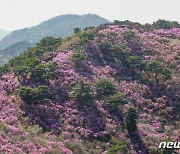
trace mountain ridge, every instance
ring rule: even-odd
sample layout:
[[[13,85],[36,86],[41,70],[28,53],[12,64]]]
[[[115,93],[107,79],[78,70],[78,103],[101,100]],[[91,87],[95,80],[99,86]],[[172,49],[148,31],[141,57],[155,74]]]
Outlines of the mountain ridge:
[[[1,40],[11,32],[0,28],[0,40]]]
[[[91,26],[96,26],[100,24],[103,24],[110,21],[93,14],[81,15],[83,16],[71,14],[66,14],[68,15],[62,15],[54,17],[41,23],[34,26],[17,30],[12,32],[7,36],[0,41],[0,50],[1,50],[8,46],[18,42],[27,41],[31,43],[37,42],[44,37],[48,36],[59,37],[64,37],[73,34],[73,30],[77,27],[82,29],[83,28]],[[83,23],[83,21],[79,23],[78,23],[78,19],[81,20],[91,17],[94,17],[91,19],[100,19],[94,22],[93,24],[93,20],[87,20],[90,23]],[[71,30],[70,29],[66,30],[66,26],[67,28],[69,23],[70,24]],[[51,30],[47,31],[48,27]],[[64,31],[61,30],[64,29]],[[76,25],[77,22],[78,24]]]
[[[21,29],[12,32],[1,40],[0,43],[0,58],[1,56],[0,65],[1,65],[6,63],[15,56],[16,56],[34,45],[43,38],[48,36],[52,36],[56,38],[61,37],[65,37],[73,34],[74,33],[74,29],[78,27],[78,28],[83,29],[87,27],[93,26],[97,26],[101,24],[108,23],[109,21],[96,15],[92,14],[88,14],[80,16],[81,15],[70,14],[66,14],[68,15],[62,15],[54,17],[39,24],[34,26]],[[22,45],[22,42],[24,42],[24,45]],[[17,46],[20,45],[19,47]]]

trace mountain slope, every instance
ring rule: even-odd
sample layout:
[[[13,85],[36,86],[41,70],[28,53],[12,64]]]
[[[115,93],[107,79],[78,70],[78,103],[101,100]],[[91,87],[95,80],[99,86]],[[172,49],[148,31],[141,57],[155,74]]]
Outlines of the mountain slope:
[[[11,32],[1,29],[0,30],[0,40],[10,33]]]
[[[55,39],[51,37],[44,38],[39,44],[13,59],[6,65],[0,69],[0,145],[0,153],[39,153],[86,154],[116,154],[120,153],[125,154],[173,153],[174,149],[159,149],[159,143],[163,141],[180,141],[180,123],[179,119],[180,99],[180,54],[180,28],[164,29],[148,31],[136,26],[110,24],[110,25],[102,25],[96,28],[85,30],[65,39]],[[176,153],[180,153],[179,149],[175,149]]]

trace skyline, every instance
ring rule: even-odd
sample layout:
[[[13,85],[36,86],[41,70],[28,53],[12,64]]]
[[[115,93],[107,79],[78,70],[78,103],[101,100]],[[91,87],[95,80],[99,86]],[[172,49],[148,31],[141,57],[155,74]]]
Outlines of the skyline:
[[[24,0],[18,0],[14,1],[10,0],[0,0],[0,29],[8,30],[10,31],[24,28],[29,27],[36,25],[53,17],[66,14],[76,14],[81,15],[90,13],[91,14],[96,14],[110,21],[117,20],[128,20],[138,22],[143,24],[146,23],[151,23],[159,19],[162,19],[180,22],[179,10],[178,6],[179,2],[178,0],[173,0],[169,2],[161,0],[156,1],[154,0],[149,1],[145,0],[139,0],[135,1],[129,0],[125,1],[119,0],[111,0],[113,1],[105,0],[78,0],[74,1],[56,0],[48,1],[50,0],[30,0],[32,1]]]

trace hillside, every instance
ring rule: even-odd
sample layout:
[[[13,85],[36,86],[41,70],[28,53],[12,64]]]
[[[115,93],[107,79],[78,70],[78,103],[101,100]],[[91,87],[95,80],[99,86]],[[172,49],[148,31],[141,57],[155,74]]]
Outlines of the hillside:
[[[0,30],[0,40],[10,33],[11,32],[1,29]]]
[[[139,26],[135,25],[124,25],[116,21],[115,23],[107,25],[102,25],[95,28],[90,28],[85,31],[77,31],[75,35],[64,39],[49,37],[44,38],[34,47],[29,49],[24,53],[9,61],[9,63],[0,68],[0,134],[0,153],[12,153],[75,154],[116,154],[120,153],[125,154],[152,154],[179,153],[178,149],[158,149],[160,141],[180,141],[180,120],[179,122],[180,97],[180,28],[161,29],[148,31],[143,29]]]
[[[73,34],[75,28],[79,27],[77,28],[83,29],[87,27],[100,25],[101,24],[108,23],[109,21],[96,15],[90,14],[80,16],[78,15],[73,15],[69,14],[71,15],[62,15],[55,17],[43,22],[38,25],[19,30],[14,31],[12,32],[0,41],[0,55],[1,53],[1,56],[3,51],[3,56],[6,60],[0,61],[1,64],[7,63],[9,59],[11,59],[17,55],[16,53],[22,52],[28,49],[30,43],[31,47],[43,38],[47,36],[51,36],[56,38],[61,37],[65,37]],[[17,46],[16,49],[21,48],[21,50],[15,50],[14,46]],[[23,49],[22,46],[22,42],[24,42]],[[8,56],[6,55],[11,55],[12,53],[12,56]],[[17,45],[21,44],[20,45],[20,46]]]
[[[6,63],[11,59],[14,57],[15,57],[20,54],[24,52],[28,48],[32,47],[33,44],[28,43],[30,42],[24,41],[22,42],[18,42],[12,45],[11,45],[8,47],[0,51],[0,66],[1,66]]]

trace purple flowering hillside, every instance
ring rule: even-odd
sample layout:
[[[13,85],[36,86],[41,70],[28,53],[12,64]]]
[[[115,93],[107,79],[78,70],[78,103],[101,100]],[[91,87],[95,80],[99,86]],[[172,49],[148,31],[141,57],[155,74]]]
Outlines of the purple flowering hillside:
[[[7,64],[0,68],[0,153],[5,154],[100,154],[155,154],[176,153],[180,152],[176,149],[158,149],[159,143],[163,141],[179,141],[180,139],[180,70],[180,28],[172,27],[165,29],[158,28],[148,29],[138,25],[122,24],[116,21],[112,24],[102,25],[96,28],[87,28],[83,31],[78,28],[74,30],[74,35],[63,39],[59,38],[47,37],[43,39],[34,47],[13,59]]]

